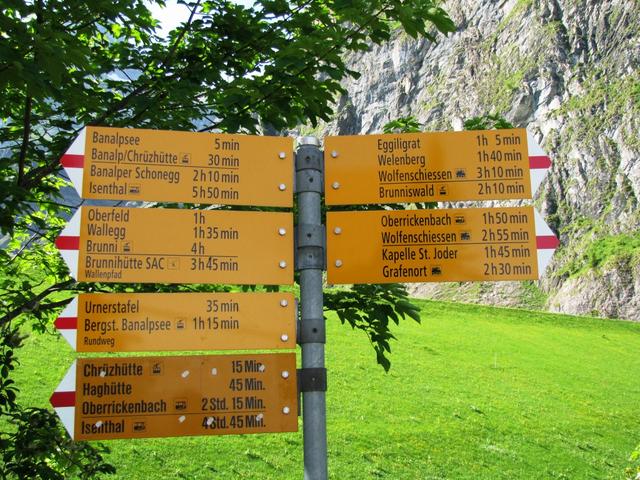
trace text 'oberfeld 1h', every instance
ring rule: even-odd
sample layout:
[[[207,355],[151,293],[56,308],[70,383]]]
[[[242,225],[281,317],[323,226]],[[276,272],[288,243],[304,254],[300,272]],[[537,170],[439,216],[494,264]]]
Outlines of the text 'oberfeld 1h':
[[[61,159],[61,163],[82,198],[91,199],[173,202],[209,204],[291,207],[293,202],[293,138],[275,137],[99,127],[85,127]]]
[[[55,242],[75,279],[80,281],[162,283],[289,284],[293,284],[293,221],[291,212],[266,212],[98,207],[80,207]]]
[[[326,137],[325,142],[325,180],[327,205],[481,200],[530,199],[537,189],[550,165],[550,161],[531,135],[523,129],[496,130]]]

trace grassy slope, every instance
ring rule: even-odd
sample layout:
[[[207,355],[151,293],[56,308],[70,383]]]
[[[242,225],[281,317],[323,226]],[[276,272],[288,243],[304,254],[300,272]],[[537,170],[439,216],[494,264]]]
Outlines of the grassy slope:
[[[640,355],[640,325],[627,323],[446,303],[424,302],[423,325],[408,324],[396,329],[392,372],[386,375],[373,364],[373,354],[365,338],[332,320],[328,331],[327,362],[329,370],[328,423],[331,479],[387,478],[392,479],[506,479],[521,478],[592,479],[620,478],[629,454],[640,438]],[[300,434],[286,434],[168,439],[110,442],[111,460],[118,468],[118,479],[180,478],[193,479],[226,478],[277,479],[302,478],[302,439]],[[21,383],[29,401],[44,404],[74,356],[64,341],[35,336],[21,355],[25,373]]]

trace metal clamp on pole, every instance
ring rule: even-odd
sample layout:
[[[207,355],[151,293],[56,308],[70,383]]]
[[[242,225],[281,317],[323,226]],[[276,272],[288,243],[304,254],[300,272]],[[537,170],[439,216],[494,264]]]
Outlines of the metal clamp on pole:
[[[324,345],[326,338],[323,314],[323,272],[325,264],[325,230],[322,224],[323,163],[323,156],[318,139],[311,137],[300,138],[295,160],[296,172],[296,189],[298,209],[296,243],[296,270],[299,274],[300,292],[300,322],[298,331],[302,355],[302,368],[299,372],[299,383],[302,400],[304,454],[304,479],[309,480],[326,480],[328,476],[326,418],[326,374],[324,352]]]
[[[297,370],[298,388],[299,392],[326,392],[327,388],[327,372],[326,368],[304,368]]]
[[[295,181],[296,189],[296,193],[307,192],[312,192],[321,193],[323,190],[323,177],[321,173],[313,170],[305,170],[296,172],[296,183]]]
[[[303,224],[298,224],[296,232],[297,247],[306,247],[308,246],[325,248],[326,242],[325,229],[325,225]]]
[[[324,160],[323,153],[320,149],[320,142],[318,138],[314,137],[301,137],[298,142],[298,148],[296,154],[296,172],[307,170],[317,171],[322,173],[324,170]]]
[[[318,269],[322,270],[326,269],[326,237],[324,225],[300,224],[296,227],[295,244],[296,248],[295,263],[295,267],[297,271],[308,269]]]
[[[297,343],[300,345],[308,343],[326,343],[325,321],[324,318],[312,319],[308,318],[303,322],[299,320],[297,327]]]

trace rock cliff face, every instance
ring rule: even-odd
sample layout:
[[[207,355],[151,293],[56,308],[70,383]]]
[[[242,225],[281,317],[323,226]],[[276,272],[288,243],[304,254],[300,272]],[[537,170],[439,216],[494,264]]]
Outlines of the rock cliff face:
[[[640,320],[640,211],[637,204],[640,197],[640,4],[634,0],[449,0],[443,4],[458,26],[457,32],[435,44],[398,34],[391,43],[348,60],[363,77],[344,82],[348,93],[340,98],[335,119],[317,134],[337,134],[380,133],[384,124],[399,117],[414,115],[427,131],[460,129],[465,119],[488,113],[499,113],[518,127],[526,127],[552,158],[553,166],[534,202],[562,243],[542,280],[536,283],[492,284],[436,284],[411,286],[415,293],[424,296],[522,306],[544,306],[554,311]]]

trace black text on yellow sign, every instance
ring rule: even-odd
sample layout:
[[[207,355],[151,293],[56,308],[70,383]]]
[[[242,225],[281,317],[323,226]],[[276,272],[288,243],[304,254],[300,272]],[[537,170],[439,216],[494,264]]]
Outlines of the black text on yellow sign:
[[[61,160],[83,198],[121,200],[180,202],[203,204],[252,205],[290,207],[292,203],[293,138],[276,137],[100,127],[87,127]]]
[[[128,293],[80,294],[55,322],[56,327],[78,352],[125,352],[148,351],[292,349],[296,347],[295,336],[296,301],[292,293],[240,292],[227,293],[209,292],[205,293]]]
[[[225,355],[78,359],[76,369],[74,440],[102,440],[106,439],[286,432],[297,430],[296,365],[294,353],[281,354]]]
[[[335,205],[473,200],[522,199],[531,198],[531,187],[527,135],[524,129],[484,131],[440,132],[326,137],[325,142],[325,166],[326,204]]]
[[[328,282],[334,284],[359,283],[482,281],[538,279],[538,268],[534,214],[531,206],[508,208],[447,209],[429,210],[345,212],[328,212],[327,217],[327,248]]]
[[[218,283],[241,284],[291,284],[293,280],[293,222],[291,213],[275,212],[195,211],[191,210],[83,207],[81,216],[77,280],[108,282]]]

